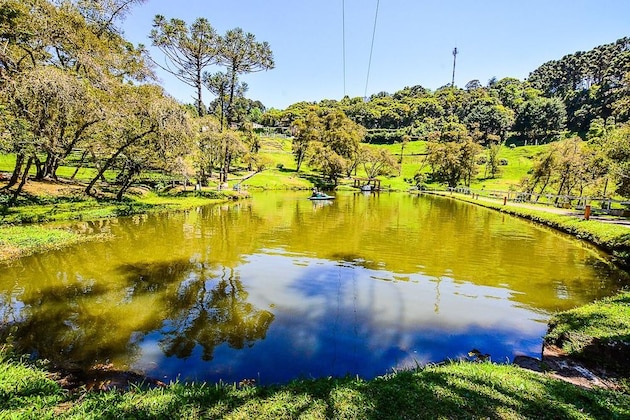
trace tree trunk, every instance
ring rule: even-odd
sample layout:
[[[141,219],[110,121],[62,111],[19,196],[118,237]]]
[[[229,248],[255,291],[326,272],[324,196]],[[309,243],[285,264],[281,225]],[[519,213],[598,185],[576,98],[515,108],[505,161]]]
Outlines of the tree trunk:
[[[12,207],[15,203],[24,186],[27,181],[28,177],[28,173],[33,162],[33,157],[30,157],[27,162],[24,173],[23,173],[21,182],[20,183],[14,193],[8,204],[9,207]]]
[[[91,192],[94,186],[99,179],[103,178],[104,173],[111,165],[115,160],[124,150],[127,147],[133,143],[129,142],[120,148],[106,161],[104,165],[102,165],[97,174],[90,182],[86,188],[85,191],[86,194],[91,195]]]
[[[44,177],[44,166],[37,156],[33,156],[33,163],[35,164],[36,168],[36,174],[35,179],[38,180],[42,180]]]
[[[195,82],[197,93],[197,109],[199,117],[205,116],[204,115],[204,113],[202,99],[202,84],[201,67],[197,66],[196,71],[196,78]]]
[[[15,164],[13,172],[8,184],[7,185],[2,188],[4,189],[8,189],[17,184],[18,180],[19,179],[24,162],[24,155],[21,153],[17,153],[16,158],[16,164]]]
[[[78,165],[70,178],[71,179],[73,180],[76,176],[79,170],[82,168],[85,157],[87,156],[88,150],[85,150],[82,155]]]

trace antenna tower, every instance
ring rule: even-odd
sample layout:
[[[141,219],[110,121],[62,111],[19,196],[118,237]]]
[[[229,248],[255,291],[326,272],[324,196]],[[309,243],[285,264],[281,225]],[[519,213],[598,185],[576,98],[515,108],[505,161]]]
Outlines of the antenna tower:
[[[454,85],[455,74],[456,62],[456,57],[458,53],[457,47],[456,46],[453,50],[452,55],[453,53],[453,64],[452,81],[451,86],[453,89]]]

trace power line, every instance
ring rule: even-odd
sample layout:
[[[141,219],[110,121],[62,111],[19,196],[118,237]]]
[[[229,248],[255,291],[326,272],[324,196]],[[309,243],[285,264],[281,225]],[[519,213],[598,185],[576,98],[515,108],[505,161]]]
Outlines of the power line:
[[[374,44],[377,22],[379,7],[380,0],[377,0],[375,15],[374,21],[372,38],[369,58],[367,74],[364,94],[364,98],[367,98],[367,92],[370,73],[372,57],[373,53]]]

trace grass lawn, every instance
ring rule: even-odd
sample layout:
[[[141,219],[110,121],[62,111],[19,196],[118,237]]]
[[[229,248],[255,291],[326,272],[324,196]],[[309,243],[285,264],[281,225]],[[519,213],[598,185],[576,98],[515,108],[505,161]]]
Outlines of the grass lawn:
[[[43,195],[31,198],[35,201],[10,208],[0,206],[0,262],[6,260],[61,247],[84,241],[103,239],[100,237],[76,234],[69,231],[38,225],[31,223],[77,220],[89,220],[168,210],[182,210],[224,201],[237,194],[231,191],[219,192],[211,191],[200,193],[190,191],[177,193],[177,195],[160,195],[149,192],[137,195],[129,195],[124,201],[104,200],[78,195],[63,195],[59,196]]]
[[[613,297],[568,311],[557,314],[549,321],[550,329],[544,340],[560,347],[569,355],[590,364],[614,370],[630,377],[630,367],[628,362],[630,358],[630,292],[625,292]]]
[[[488,363],[458,362],[426,367],[415,371],[404,371],[367,381],[353,377],[295,381],[283,386],[248,386],[178,383],[155,389],[132,388],[129,392],[64,392],[43,368],[0,356],[0,412],[3,418],[37,419],[156,418],[182,419],[203,418],[248,419],[404,419],[465,418],[521,419],[621,419],[630,417],[630,395],[608,390],[588,390],[513,366]]]

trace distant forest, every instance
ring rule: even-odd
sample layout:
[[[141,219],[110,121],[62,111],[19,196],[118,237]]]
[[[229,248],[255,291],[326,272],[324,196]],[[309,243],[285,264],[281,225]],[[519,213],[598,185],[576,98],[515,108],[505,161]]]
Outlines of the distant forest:
[[[117,185],[119,200],[142,173],[154,172],[170,179],[193,180],[198,184],[225,183],[236,168],[259,172],[270,168],[259,152],[262,144],[256,130],[288,132],[298,174],[302,167],[334,184],[363,166],[370,176],[392,176],[403,156],[404,145],[412,140],[425,140],[429,167],[417,171],[414,183],[470,184],[481,167],[480,155],[485,153],[486,171],[490,177],[500,176],[498,156],[504,146],[540,144],[558,140],[545,155],[537,157],[533,171],[520,187],[526,191],[630,196],[630,38],[623,39],[543,64],[524,81],[513,78],[493,79],[484,84],[474,79],[462,88],[448,85],[432,91],[421,86],[406,87],[392,94],[381,92],[370,97],[295,103],[283,110],[265,109],[264,104],[246,97],[248,87],[241,75],[275,68],[271,46],[238,26],[220,35],[206,18],[200,17],[190,24],[173,17],[155,16],[149,38],[159,51],[153,58],[143,46],[129,43],[119,25],[143,0],[4,0],[0,2],[0,154],[9,155],[14,167],[4,191],[17,187],[9,204],[13,204],[29,177],[57,180],[58,169],[68,164],[96,168],[84,191],[95,196],[100,185]],[[172,73],[195,92],[195,104],[182,104],[162,89],[154,72],[156,65]],[[375,151],[369,143],[401,143],[400,160],[385,151]],[[204,101],[202,90],[210,92],[214,99]],[[104,175],[115,173],[115,179],[107,181]]]
[[[557,138],[565,130],[585,137],[591,128],[596,129],[607,122],[624,123],[630,119],[630,38],[625,37],[613,43],[599,46],[587,52],[577,52],[543,64],[532,72],[525,81],[509,77],[498,80],[494,77],[484,85],[478,80],[470,80],[464,88],[445,86],[433,91],[418,85],[404,88],[394,93],[380,92],[368,98],[344,98],[340,101],[326,100],[316,103],[300,102],[281,110],[269,109],[257,121],[266,126],[289,126],[294,120],[305,116],[309,109],[316,105],[322,113],[330,109],[340,109],[353,121],[368,129],[367,142],[388,143],[401,140],[404,135],[426,140],[438,137],[463,135],[464,131],[483,141],[512,139],[519,144],[547,142]]]

